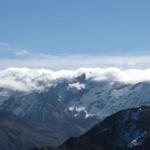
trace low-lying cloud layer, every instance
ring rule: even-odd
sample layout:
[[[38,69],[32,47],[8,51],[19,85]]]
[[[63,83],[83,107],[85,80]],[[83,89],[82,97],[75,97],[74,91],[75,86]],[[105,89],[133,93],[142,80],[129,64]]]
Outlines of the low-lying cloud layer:
[[[53,55],[35,54],[35,55],[30,53],[30,52],[24,50],[22,51],[18,51],[17,54],[18,57],[16,58],[0,58],[0,68],[17,67],[21,67],[40,68],[51,68],[56,70],[61,69],[73,69],[91,67],[111,67],[132,68],[145,68],[150,67],[150,55],[144,55],[118,56],[104,56],[80,55]],[[23,56],[27,54],[30,54],[30,56],[26,57],[27,56]]]
[[[6,69],[0,70],[0,87],[9,88],[15,90],[27,91],[36,90],[42,90],[46,87],[57,84],[57,82],[63,80],[61,79],[66,79],[70,80],[74,78],[79,76],[84,73],[86,75],[86,79],[96,80],[99,81],[103,80],[110,81],[115,81],[127,83],[131,83],[132,84],[144,81],[150,81],[150,69],[129,69],[123,70],[116,68],[83,68],[75,70],[66,70],[54,71],[47,69],[39,69],[19,68],[10,68]]]

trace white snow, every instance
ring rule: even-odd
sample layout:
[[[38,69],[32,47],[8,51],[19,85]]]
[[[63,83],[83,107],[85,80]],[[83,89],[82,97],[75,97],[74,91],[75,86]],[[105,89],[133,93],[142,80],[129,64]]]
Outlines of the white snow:
[[[142,133],[141,136],[139,136],[132,140],[128,145],[129,148],[133,148],[134,147],[142,144],[143,142],[143,140],[144,138]]]
[[[69,88],[76,88],[78,90],[84,89],[85,88],[85,84],[82,84],[78,82],[74,83],[69,84]]]

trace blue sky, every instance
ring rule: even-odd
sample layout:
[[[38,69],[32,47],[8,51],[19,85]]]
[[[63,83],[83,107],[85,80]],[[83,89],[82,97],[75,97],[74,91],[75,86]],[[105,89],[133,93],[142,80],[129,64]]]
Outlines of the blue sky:
[[[78,67],[85,62],[82,60],[86,57],[88,61],[97,59],[96,63],[90,64],[88,63],[84,66],[97,66],[104,63],[98,61],[99,59],[103,59],[107,57],[106,64],[108,64],[108,59],[112,58],[110,64],[114,62],[113,59],[118,59],[117,63],[122,66],[121,57],[128,57],[123,59],[128,59],[129,64],[137,64],[137,59],[142,56],[140,59],[140,65],[144,60],[148,60],[148,58],[144,59],[144,56],[148,57],[150,50],[150,8],[149,10],[150,1],[146,0],[23,0],[0,0],[0,57],[1,67],[18,66],[18,60],[23,64],[19,66],[33,66],[29,62],[33,59],[39,61],[44,59],[51,60],[51,63],[55,63],[61,59],[67,63],[66,59],[74,61],[80,61]],[[38,64],[33,67],[56,67],[50,65],[48,66]],[[61,68],[64,64],[60,61],[57,66]],[[12,63],[7,62],[15,61],[17,61]],[[130,57],[135,61],[131,61]]]

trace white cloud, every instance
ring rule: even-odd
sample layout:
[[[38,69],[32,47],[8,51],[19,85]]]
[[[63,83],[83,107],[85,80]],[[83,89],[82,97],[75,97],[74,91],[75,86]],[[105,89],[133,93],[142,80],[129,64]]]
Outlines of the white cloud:
[[[64,70],[54,71],[47,69],[39,69],[19,68],[10,68],[6,69],[0,70],[0,87],[6,87],[12,89],[24,91],[41,90],[42,90],[46,87],[57,84],[57,82],[61,81],[62,79],[66,79],[70,80],[84,73],[85,73],[86,77],[86,79],[89,79],[99,81],[105,80],[110,82],[115,81],[119,82],[135,84],[136,83],[146,81],[150,81],[150,69],[128,69],[108,68],[83,68],[75,70]],[[79,87],[79,84],[74,84],[73,86]]]
[[[0,42],[0,46],[7,47],[11,46],[10,45],[10,44],[2,42]]]
[[[6,52],[8,55],[13,53],[14,54],[17,56],[25,56],[30,54],[30,51],[19,48],[8,43],[0,42],[0,51],[5,54]]]
[[[18,50],[16,53],[17,56],[25,56],[30,54],[30,52],[26,50]]]

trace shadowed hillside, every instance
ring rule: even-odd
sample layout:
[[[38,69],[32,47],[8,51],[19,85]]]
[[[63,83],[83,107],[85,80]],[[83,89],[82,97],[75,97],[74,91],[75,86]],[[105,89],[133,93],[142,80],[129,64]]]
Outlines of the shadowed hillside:
[[[105,120],[98,124],[93,128],[78,138],[71,137],[56,149],[61,150],[149,150],[150,144],[150,107],[139,107],[141,108],[130,109],[121,111],[105,119]],[[54,148],[43,148],[43,149],[39,149],[41,150],[50,150]],[[33,150],[39,150],[38,148],[36,149],[36,148]]]

